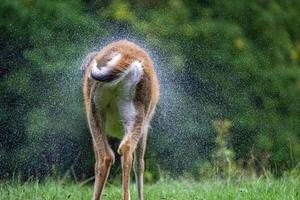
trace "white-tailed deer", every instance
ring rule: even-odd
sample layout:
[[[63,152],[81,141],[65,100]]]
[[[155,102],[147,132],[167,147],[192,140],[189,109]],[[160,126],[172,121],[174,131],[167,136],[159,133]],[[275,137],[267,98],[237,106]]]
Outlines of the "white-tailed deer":
[[[157,77],[153,67],[153,64],[149,56],[144,50],[133,43],[125,40],[114,42],[105,47],[99,52],[93,52],[88,54],[81,67],[84,73],[83,89],[87,118],[93,142],[93,146],[96,160],[95,167],[95,178],[93,200],[98,200],[100,197],[111,167],[114,162],[115,158],[114,154],[107,140],[107,136],[115,137],[121,139],[121,142],[117,152],[121,155],[123,200],[130,200],[129,184],[132,164],[134,158],[134,169],[137,185],[138,199],[143,200],[143,188],[144,156],[149,124],[154,113],[159,97],[159,87]]]

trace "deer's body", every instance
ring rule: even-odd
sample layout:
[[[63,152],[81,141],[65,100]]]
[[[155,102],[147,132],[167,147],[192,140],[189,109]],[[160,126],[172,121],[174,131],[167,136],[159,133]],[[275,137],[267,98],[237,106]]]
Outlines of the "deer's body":
[[[158,83],[151,59],[145,51],[133,43],[125,40],[121,40],[110,44],[99,52],[94,52],[88,55],[81,68],[85,71],[83,88],[86,111],[89,125],[93,140],[93,145],[96,159],[95,170],[95,182],[93,200],[99,199],[111,166],[114,162],[114,154],[107,141],[107,135],[121,139],[121,143],[118,150],[121,156],[122,172],[123,200],[130,200],[129,188],[130,174],[134,153],[134,169],[136,177],[138,192],[138,199],[143,200],[143,182],[144,162],[143,158],[145,152],[148,127],[154,113],[159,96],[159,90]]]

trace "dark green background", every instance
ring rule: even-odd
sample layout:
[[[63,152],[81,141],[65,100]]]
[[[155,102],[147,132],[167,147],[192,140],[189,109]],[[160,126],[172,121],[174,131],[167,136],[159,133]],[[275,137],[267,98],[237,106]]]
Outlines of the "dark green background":
[[[167,171],[176,176],[186,172],[191,173],[196,176],[203,163],[214,163],[212,155],[217,146],[215,141],[217,133],[212,124],[217,119],[228,120],[231,124],[228,146],[234,153],[233,159],[242,167],[247,168],[247,163],[254,159],[255,170],[267,169],[278,175],[299,165],[300,153],[300,1],[262,0],[255,1],[243,0],[238,1],[180,0],[158,1],[135,0],[127,1],[23,0],[1,0],[0,7],[0,146],[0,178],[9,177],[20,173],[23,177],[36,176],[43,176],[57,171],[62,174],[71,168],[78,178],[93,176],[93,154],[82,103],[80,65],[82,60],[87,53],[117,39],[126,38],[137,43],[149,51],[154,60],[161,84],[161,100],[150,131],[146,164],[148,174],[157,176],[160,171]],[[119,141],[112,141],[113,147],[117,147]],[[119,168],[115,166],[114,171],[118,172]]]

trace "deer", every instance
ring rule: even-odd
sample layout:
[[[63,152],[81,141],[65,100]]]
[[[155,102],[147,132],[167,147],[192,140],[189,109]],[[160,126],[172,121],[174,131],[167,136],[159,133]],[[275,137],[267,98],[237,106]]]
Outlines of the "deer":
[[[110,43],[99,51],[95,51],[88,54],[81,65],[81,69],[84,73],[83,82],[83,92],[85,109],[88,125],[92,138],[93,148],[95,156],[95,173],[94,190],[92,200],[97,200],[101,199],[101,195],[111,168],[115,161],[115,156],[113,151],[108,142],[108,137],[113,137],[120,140],[120,144],[117,151],[121,158],[122,180],[122,200],[130,200],[130,193],[129,189],[131,168],[133,164],[138,196],[138,200],[143,200],[143,177],[145,165],[144,160],[149,126],[155,112],[156,106],[159,100],[159,84],[152,60],[145,50],[134,43],[126,40],[121,40]]]

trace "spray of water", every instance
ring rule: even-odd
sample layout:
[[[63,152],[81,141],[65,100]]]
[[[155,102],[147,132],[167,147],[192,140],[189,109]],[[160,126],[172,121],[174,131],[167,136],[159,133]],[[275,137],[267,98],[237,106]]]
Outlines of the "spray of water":
[[[16,158],[19,162],[14,169],[27,171],[28,175],[37,173],[42,174],[48,173],[53,166],[59,166],[59,171],[64,172],[72,166],[77,166],[80,175],[86,174],[91,176],[93,163],[90,137],[86,124],[82,102],[81,83],[79,68],[82,59],[89,52],[93,50],[99,50],[108,43],[121,39],[127,39],[136,43],[147,50],[153,60],[160,84],[160,101],[150,129],[148,151],[154,154],[159,164],[164,168],[175,173],[189,170],[196,167],[198,162],[208,157],[213,145],[211,126],[211,116],[207,116],[208,112],[203,109],[208,100],[200,93],[206,89],[204,85],[200,83],[192,69],[173,65],[175,59],[180,59],[180,55],[173,57],[158,47],[148,45],[146,39],[131,33],[124,27],[115,26],[110,36],[106,38],[95,38],[81,55],[67,56],[78,57],[74,61],[70,61],[62,71],[52,72],[43,72],[46,76],[41,78],[40,83],[46,85],[37,91],[39,101],[36,106],[26,114],[26,140],[21,148],[20,156]],[[179,62],[180,64],[189,65],[188,61]],[[51,80],[51,85],[47,85],[47,79]]]

